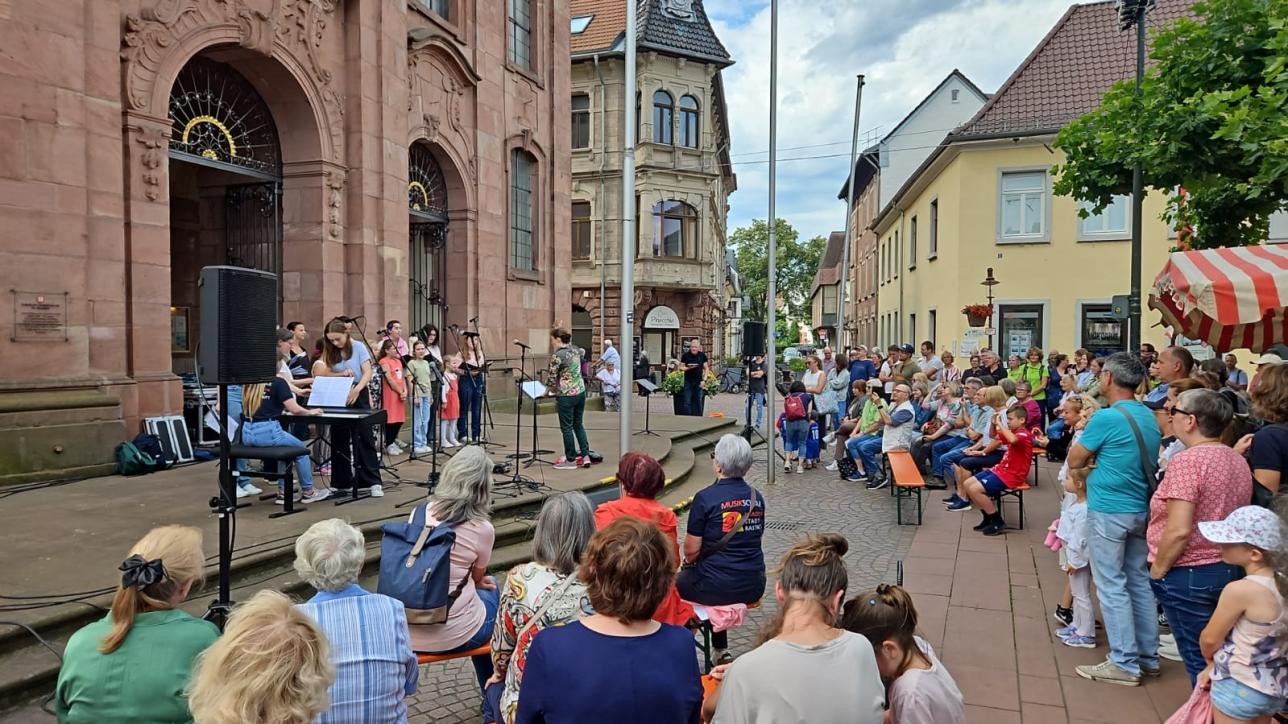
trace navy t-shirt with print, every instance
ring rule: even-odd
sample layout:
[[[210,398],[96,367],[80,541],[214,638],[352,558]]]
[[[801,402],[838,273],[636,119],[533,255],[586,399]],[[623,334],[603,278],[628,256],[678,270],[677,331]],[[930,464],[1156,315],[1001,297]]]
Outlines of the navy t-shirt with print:
[[[707,589],[739,590],[754,586],[753,581],[759,581],[762,588],[765,575],[765,565],[762,547],[765,503],[762,495],[740,478],[722,479],[695,494],[688,518],[687,533],[702,538],[702,554],[696,568]],[[757,506],[747,521],[722,550],[712,554],[707,554],[739,521],[741,515],[747,511],[754,493]]]
[[[293,398],[293,394],[288,384],[283,378],[275,377],[270,385],[265,389],[265,393],[260,406],[253,418],[255,422],[273,420],[280,417],[285,412],[285,402]]]

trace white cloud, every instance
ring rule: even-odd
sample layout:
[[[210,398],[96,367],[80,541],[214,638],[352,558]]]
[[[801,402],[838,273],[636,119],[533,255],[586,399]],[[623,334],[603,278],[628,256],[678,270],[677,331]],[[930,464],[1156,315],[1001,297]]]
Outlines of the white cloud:
[[[780,0],[779,10],[777,215],[791,222],[807,238],[843,228],[844,206],[835,198],[846,177],[853,118],[855,73],[866,75],[860,125],[865,146],[892,128],[955,67],[988,93],[994,92],[1045,35],[1068,7],[1068,0],[1029,0],[1021,5],[1009,0]],[[724,71],[738,190],[731,198],[730,229],[767,216],[768,154],[769,7],[765,0],[707,0],[705,5],[718,34],[737,64]],[[927,136],[928,147],[941,140]]]

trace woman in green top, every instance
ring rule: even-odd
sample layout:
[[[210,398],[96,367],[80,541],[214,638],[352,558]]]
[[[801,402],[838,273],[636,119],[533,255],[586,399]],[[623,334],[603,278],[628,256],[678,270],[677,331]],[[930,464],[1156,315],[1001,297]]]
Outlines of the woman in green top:
[[[1043,361],[1043,351],[1037,347],[1030,347],[1026,355],[1026,359],[1018,368],[1018,376],[1011,377],[1018,382],[1021,378],[1029,383],[1033,399],[1038,402],[1040,408],[1045,406],[1046,392],[1049,381],[1049,371],[1047,366]]]
[[[166,526],[152,530],[130,549],[131,554],[121,566],[122,576],[109,615],[75,632],[66,647],[55,693],[55,709],[61,723],[144,722],[192,722],[184,692],[197,655],[213,643],[219,635],[217,627],[176,608],[203,579],[202,531],[192,527]]]

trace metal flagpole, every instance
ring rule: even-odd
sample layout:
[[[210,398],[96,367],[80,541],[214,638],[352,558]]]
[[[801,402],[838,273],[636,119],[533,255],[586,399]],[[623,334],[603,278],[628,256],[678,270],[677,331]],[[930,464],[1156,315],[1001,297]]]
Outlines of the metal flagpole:
[[[776,130],[778,0],[771,0],[769,95],[768,231],[767,288],[766,308],[768,312],[767,337],[767,367],[769,378],[766,387],[766,409],[764,438],[767,442],[767,484],[775,484],[776,471],[774,425],[774,400],[777,380],[776,319],[776,160],[777,134]]]
[[[628,350],[620,370],[621,381],[619,399],[619,457],[631,450],[632,420],[633,365],[639,350],[634,349],[634,308],[635,208],[635,186],[636,106],[634,100],[636,87],[637,3],[633,0],[626,0],[625,49],[625,69],[622,101],[624,113],[623,141],[621,245],[621,286],[619,302],[620,322],[619,327],[622,349]]]
[[[838,280],[837,330],[836,351],[841,353],[845,348],[845,317],[847,296],[846,292],[849,281],[850,255],[853,238],[853,228],[852,217],[855,198],[859,137],[859,128],[862,88],[864,84],[864,76],[860,73],[857,77],[856,95],[850,163],[850,179],[848,185],[846,212],[845,235],[841,273]]]

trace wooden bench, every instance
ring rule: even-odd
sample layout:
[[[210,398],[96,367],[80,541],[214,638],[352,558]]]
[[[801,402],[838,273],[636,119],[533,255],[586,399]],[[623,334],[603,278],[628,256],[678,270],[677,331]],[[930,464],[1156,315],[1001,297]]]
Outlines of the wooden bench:
[[[710,672],[715,665],[712,656],[712,635],[714,631],[709,619],[700,619],[695,616],[696,623],[689,624],[703,636],[701,642],[695,641],[695,646],[703,652],[706,672]],[[754,610],[761,608],[761,601],[757,601],[746,604],[748,610]]]
[[[1024,530],[1024,505],[1023,492],[1032,488],[1026,483],[1019,487],[1013,488],[1008,488],[996,496],[992,496],[992,499],[997,506],[999,514],[1002,512],[1003,499],[1009,497],[1015,499],[1018,505],[1019,522],[1017,529]]]
[[[1037,487],[1039,480],[1039,462],[1040,458],[1045,458],[1047,454],[1047,450],[1043,447],[1038,446],[1034,446],[1033,451],[1032,463],[1033,483],[1033,487]]]
[[[902,518],[902,503],[904,499],[915,497],[917,514],[916,525],[921,525],[923,517],[922,491],[925,487],[925,482],[914,460],[908,451],[892,451],[887,454],[887,458],[892,482],[891,486],[896,502],[896,519],[898,525],[904,525]]]
[[[423,665],[476,656],[490,655],[490,644],[485,644],[477,648],[467,651],[452,653],[417,653],[417,660],[419,665]]]

